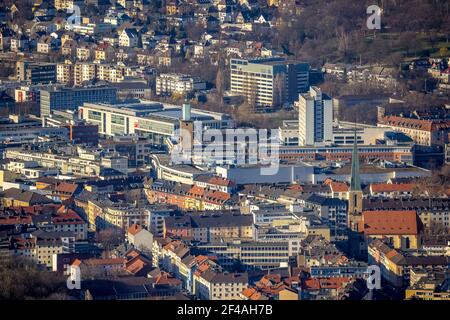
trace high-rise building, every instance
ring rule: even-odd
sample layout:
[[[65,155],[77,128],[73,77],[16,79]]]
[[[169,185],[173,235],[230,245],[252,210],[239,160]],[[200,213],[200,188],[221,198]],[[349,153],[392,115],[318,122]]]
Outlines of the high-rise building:
[[[86,102],[94,103],[97,102],[114,102],[117,98],[117,90],[118,89],[106,86],[92,86],[94,87],[76,88],[53,88],[41,91],[40,110],[41,116],[46,116],[55,110],[75,110]]]
[[[333,137],[333,116],[332,99],[321,91],[319,87],[311,87],[308,93],[302,94],[299,95],[299,100],[295,103],[298,108],[299,114],[299,146],[311,146],[313,145],[332,141]]]
[[[307,91],[309,87],[309,75],[310,65],[306,63],[288,61],[284,58],[274,57],[275,58],[253,59],[249,60],[241,59],[231,59],[231,92],[235,94],[243,95],[249,104],[256,106],[275,106],[293,102],[297,99],[299,94]]]

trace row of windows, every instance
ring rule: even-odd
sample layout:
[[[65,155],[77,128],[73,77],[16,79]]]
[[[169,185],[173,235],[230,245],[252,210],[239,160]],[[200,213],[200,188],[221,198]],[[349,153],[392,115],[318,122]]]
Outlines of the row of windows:
[[[233,75],[242,75],[248,77],[257,77],[271,79],[273,78],[273,75],[271,74],[259,73],[242,71],[238,70],[232,70],[231,73]]]
[[[88,116],[89,120],[100,121],[102,120],[102,113],[97,111],[89,110],[88,111]]]

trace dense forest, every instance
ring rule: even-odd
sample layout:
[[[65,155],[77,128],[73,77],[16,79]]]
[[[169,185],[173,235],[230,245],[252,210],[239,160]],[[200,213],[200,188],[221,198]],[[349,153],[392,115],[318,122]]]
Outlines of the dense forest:
[[[338,62],[387,63],[395,65],[399,63],[403,56],[429,55],[449,46],[450,27],[449,0],[384,0],[380,1],[328,0],[303,0],[304,10],[295,18],[280,16],[284,22],[278,29],[277,35],[274,39],[274,43],[301,58],[321,64],[325,62]],[[366,12],[367,7],[375,3],[382,9],[381,21],[382,25],[382,30],[369,30],[365,24],[369,16]]]

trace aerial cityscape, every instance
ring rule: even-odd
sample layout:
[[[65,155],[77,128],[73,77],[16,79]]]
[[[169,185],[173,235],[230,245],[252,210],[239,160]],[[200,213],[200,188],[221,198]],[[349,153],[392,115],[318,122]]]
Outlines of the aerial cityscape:
[[[450,300],[450,1],[441,0],[0,0],[0,300],[158,300],[185,301],[177,315],[248,314],[276,314],[270,303],[277,300]],[[203,300],[261,302],[260,309],[247,310],[224,304],[224,311],[189,307],[188,302]]]

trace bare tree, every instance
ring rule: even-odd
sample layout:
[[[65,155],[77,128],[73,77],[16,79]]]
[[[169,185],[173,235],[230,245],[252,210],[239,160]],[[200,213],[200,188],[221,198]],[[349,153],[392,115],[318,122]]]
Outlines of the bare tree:
[[[280,73],[275,76],[274,83],[274,104],[277,105],[282,106],[285,100],[286,87],[285,84],[285,76],[281,73]]]
[[[216,77],[216,79],[215,83],[217,91],[219,98],[219,102],[221,105],[223,101],[223,97],[225,89],[225,80],[223,75],[223,71],[221,67],[219,66]]]
[[[98,231],[96,235],[96,239],[98,243],[100,243],[103,247],[107,255],[113,249],[119,245],[124,242],[124,232],[119,230],[115,228],[110,228],[112,229],[107,229]]]

